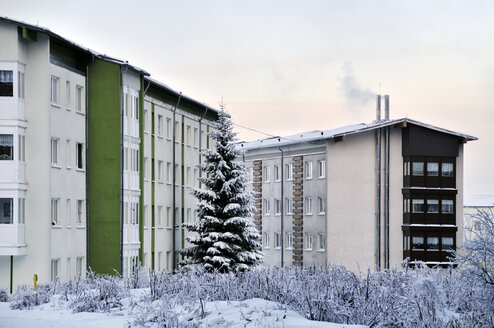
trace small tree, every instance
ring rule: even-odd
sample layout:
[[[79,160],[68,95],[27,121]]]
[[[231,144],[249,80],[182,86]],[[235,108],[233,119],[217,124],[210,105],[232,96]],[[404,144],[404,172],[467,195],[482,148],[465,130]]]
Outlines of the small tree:
[[[476,213],[472,214],[472,222],[476,225],[476,229],[470,228],[472,238],[464,242],[463,247],[463,252],[457,254],[457,260],[462,263],[476,276],[486,283],[494,287],[494,214],[491,209],[479,209]]]
[[[243,163],[234,161],[242,154],[234,144],[236,140],[230,115],[226,112],[222,102],[216,129],[210,135],[215,142],[215,150],[204,150],[202,153],[205,158],[205,162],[200,169],[205,173],[205,177],[200,178],[204,188],[194,190],[193,194],[199,201],[198,223],[186,224],[187,230],[198,233],[197,235],[186,237],[188,241],[194,245],[180,252],[187,257],[184,264],[188,265],[201,264],[208,271],[230,272],[247,270],[250,266],[256,265],[262,261],[262,254],[259,250],[261,237],[251,220],[253,211],[251,193],[246,191],[247,177]]]

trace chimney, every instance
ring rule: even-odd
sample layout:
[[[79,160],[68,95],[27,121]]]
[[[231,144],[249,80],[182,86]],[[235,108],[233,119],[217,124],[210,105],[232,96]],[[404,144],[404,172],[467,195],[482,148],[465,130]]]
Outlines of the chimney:
[[[390,120],[389,105],[389,95],[384,95],[385,111],[385,120],[388,121]]]
[[[381,120],[381,95],[377,95],[376,98],[376,122],[380,122]]]

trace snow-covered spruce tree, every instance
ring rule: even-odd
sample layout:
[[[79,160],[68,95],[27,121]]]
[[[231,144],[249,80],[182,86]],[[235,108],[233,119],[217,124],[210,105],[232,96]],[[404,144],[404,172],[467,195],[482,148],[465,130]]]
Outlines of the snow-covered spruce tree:
[[[210,135],[215,143],[215,150],[203,150],[205,162],[201,168],[205,176],[201,178],[202,188],[193,190],[193,194],[198,200],[199,211],[198,216],[198,223],[186,224],[187,230],[198,233],[186,239],[194,246],[185,249],[180,252],[187,257],[184,262],[185,266],[196,265],[203,265],[206,270],[211,272],[216,270],[223,273],[243,271],[261,262],[263,255],[259,250],[261,237],[251,220],[253,211],[251,193],[246,190],[248,180],[243,163],[235,161],[242,154],[234,144],[236,140],[230,115],[225,110],[224,104],[220,104],[221,108],[215,130]]]

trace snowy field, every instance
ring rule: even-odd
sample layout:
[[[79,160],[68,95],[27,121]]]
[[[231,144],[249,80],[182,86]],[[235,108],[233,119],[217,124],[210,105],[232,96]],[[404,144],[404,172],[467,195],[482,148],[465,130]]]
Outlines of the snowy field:
[[[198,302],[196,310],[180,307],[176,308],[179,327],[262,327],[311,328],[365,327],[367,326],[349,325],[311,321],[277,303],[260,299],[252,299],[243,301],[226,301],[208,302],[204,304],[204,318],[201,314],[201,306]],[[55,328],[69,327],[80,328],[111,328],[134,327],[133,321],[136,308],[132,309],[128,306],[124,306],[122,310],[114,311],[110,313],[75,313],[64,307],[62,303],[54,301],[42,305],[30,310],[11,310],[8,303],[0,303],[0,328],[46,328],[50,327]]]

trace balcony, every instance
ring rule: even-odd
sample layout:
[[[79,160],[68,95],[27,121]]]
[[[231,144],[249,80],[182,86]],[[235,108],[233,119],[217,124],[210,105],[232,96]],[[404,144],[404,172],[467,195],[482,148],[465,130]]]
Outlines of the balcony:
[[[27,246],[25,243],[25,228],[24,224],[0,224],[0,256],[11,256],[26,255],[27,251]]]
[[[123,240],[124,244],[136,244],[140,243],[139,236],[139,225],[137,224],[124,224],[123,235]]]

